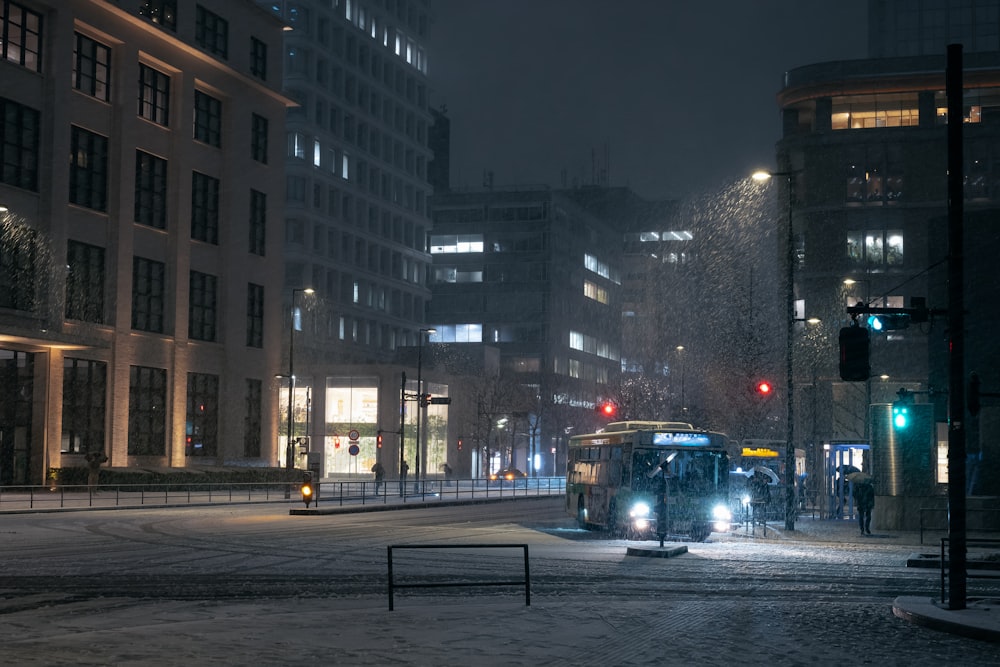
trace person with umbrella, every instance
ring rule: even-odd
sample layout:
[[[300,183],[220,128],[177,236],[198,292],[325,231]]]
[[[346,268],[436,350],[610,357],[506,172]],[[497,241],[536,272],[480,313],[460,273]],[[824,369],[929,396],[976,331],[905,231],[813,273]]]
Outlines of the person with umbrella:
[[[852,482],[852,495],[857,509],[859,525],[861,535],[871,535],[870,527],[872,510],[875,504],[875,494],[870,475],[862,472],[854,472],[845,477]]]

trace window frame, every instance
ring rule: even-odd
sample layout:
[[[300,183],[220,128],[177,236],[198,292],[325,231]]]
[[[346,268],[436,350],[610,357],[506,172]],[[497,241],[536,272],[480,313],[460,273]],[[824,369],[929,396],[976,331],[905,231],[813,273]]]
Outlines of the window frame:
[[[164,456],[166,452],[167,378],[167,369],[141,366],[130,366],[129,400],[128,411],[128,434],[127,451],[130,456]]]
[[[167,215],[167,183],[168,165],[167,160],[136,148],[134,211],[134,222],[158,229],[166,229]]]
[[[170,89],[170,75],[144,63],[139,63],[139,69],[138,98],[137,115],[149,121],[165,127],[169,127]]]
[[[109,178],[108,167],[108,138],[73,124],[71,128],[71,139],[69,185],[69,203],[103,212],[107,212],[108,198],[108,182]]]
[[[111,79],[111,48],[83,33],[75,32],[74,53],[74,64],[72,74],[72,85],[74,89],[84,94],[104,102],[110,101]]]
[[[248,283],[247,290],[247,319],[246,346],[263,349],[264,329],[264,300],[265,290],[264,286],[253,283]]]
[[[200,90],[195,91],[193,134],[195,140],[217,148],[221,148],[222,106],[222,101]]]
[[[206,51],[224,59],[228,59],[228,21],[200,4],[196,6],[195,31],[195,42]]]
[[[208,342],[216,342],[218,334],[218,276],[193,270],[190,273],[189,285],[188,322],[188,339]]]
[[[191,239],[218,245],[220,211],[219,206],[221,185],[219,179],[195,170],[192,174],[191,209]]]
[[[133,272],[131,329],[155,333],[164,333],[164,319],[166,295],[166,263],[138,256],[133,258]]]
[[[40,147],[40,111],[5,98],[0,98],[0,182],[34,192],[38,192],[38,178]]]
[[[71,320],[76,320],[98,324],[106,324],[105,303],[106,261],[106,251],[103,247],[68,239],[67,248],[64,318]]]
[[[42,14],[33,11],[21,3],[10,0],[1,0],[0,5],[0,18],[2,33],[0,40],[0,57],[6,60],[36,72],[42,72],[43,18]],[[20,14],[16,18],[11,14]]]

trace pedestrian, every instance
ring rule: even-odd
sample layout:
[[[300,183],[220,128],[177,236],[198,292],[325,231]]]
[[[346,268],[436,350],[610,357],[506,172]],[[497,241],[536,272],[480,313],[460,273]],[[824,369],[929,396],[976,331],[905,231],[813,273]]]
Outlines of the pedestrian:
[[[447,484],[449,486],[451,486],[451,483],[453,472],[452,468],[445,462],[442,466]]]
[[[399,495],[404,497],[404,491],[409,469],[409,464],[405,460],[401,462],[400,472]]]
[[[102,449],[98,451],[88,451],[85,456],[88,468],[88,488],[91,493],[96,492],[99,484],[100,469],[102,465],[108,461],[108,457]]]
[[[760,472],[755,471],[749,480],[749,484],[751,496],[752,520],[754,524],[761,523],[766,524],[767,516],[767,508],[771,499],[767,476]]]
[[[384,478],[385,472],[383,465],[378,461],[372,466],[371,470],[374,474],[375,486],[375,494],[378,495]]]
[[[872,510],[875,504],[875,495],[874,488],[870,480],[866,479],[861,479],[853,483],[852,495],[857,509],[859,525],[861,535],[871,535],[870,527]]]

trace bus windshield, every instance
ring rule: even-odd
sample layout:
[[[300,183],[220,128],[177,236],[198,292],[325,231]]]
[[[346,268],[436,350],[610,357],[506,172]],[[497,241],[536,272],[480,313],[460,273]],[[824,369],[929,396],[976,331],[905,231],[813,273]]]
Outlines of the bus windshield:
[[[638,449],[633,452],[631,488],[633,492],[652,492],[657,488],[659,471],[663,471],[673,492],[680,493],[688,493],[700,496],[720,491],[720,485],[728,483],[728,465],[725,460],[725,453],[712,451],[682,451],[658,449]],[[669,462],[665,463],[671,454],[677,454]]]

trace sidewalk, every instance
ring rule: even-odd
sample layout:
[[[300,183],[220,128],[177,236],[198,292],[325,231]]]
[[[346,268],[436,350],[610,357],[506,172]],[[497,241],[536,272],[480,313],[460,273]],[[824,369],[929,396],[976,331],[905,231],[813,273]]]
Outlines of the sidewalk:
[[[895,599],[892,606],[894,615],[915,624],[950,633],[993,642],[1000,642],[1000,597],[981,598],[967,597],[965,609],[953,610],[931,598],[908,596],[902,596]],[[863,544],[867,541],[905,545],[912,544],[916,550],[926,553],[936,552],[939,548],[933,544],[920,544],[918,532],[876,532],[871,536],[863,537],[858,534],[856,521],[850,520],[830,520],[801,517],[796,521],[794,533],[786,532],[782,523],[767,523],[765,532],[760,525],[754,530],[747,530],[744,525],[731,532],[732,536],[755,539],[792,540],[810,540],[846,542]]]

